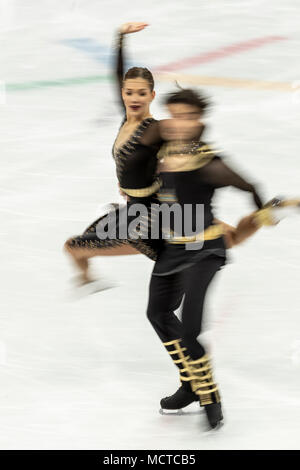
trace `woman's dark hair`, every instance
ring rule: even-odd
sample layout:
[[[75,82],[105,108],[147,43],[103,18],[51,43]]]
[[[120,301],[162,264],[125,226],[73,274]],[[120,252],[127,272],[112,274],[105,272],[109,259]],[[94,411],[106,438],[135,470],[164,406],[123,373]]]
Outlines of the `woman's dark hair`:
[[[211,104],[208,98],[201,93],[195,90],[191,89],[185,89],[181,88],[179,91],[173,92],[168,94],[164,101],[165,105],[181,103],[191,105],[197,107],[203,114]]]
[[[149,85],[151,93],[153,91],[154,87],[154,81],[152,73],[146,68],[140,67],[132,67],[127,71],[125,75],[124,80],[129,79],[141,78],[147,81]]]

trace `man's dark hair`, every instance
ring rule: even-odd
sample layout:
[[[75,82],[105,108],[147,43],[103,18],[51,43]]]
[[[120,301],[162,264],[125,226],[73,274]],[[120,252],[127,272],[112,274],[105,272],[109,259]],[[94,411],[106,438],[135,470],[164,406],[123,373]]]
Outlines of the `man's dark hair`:
[[[175,92],[169,93],[165,99],[165,105],[181,103],[191,105],[197,107],[203,114],[211,104],[208,98],[202,93],[192,89],[181,89]]]

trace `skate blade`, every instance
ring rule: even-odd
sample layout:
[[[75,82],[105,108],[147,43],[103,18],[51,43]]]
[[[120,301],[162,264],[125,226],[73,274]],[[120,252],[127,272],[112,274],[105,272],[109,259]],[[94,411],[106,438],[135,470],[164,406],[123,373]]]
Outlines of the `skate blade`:
[[[206,430],[205,428],[204,434],[212,434],[212,433],[220,431],[223,426],[224,426],[224,422],[222,421],[220,421],[215,427],[211,427],[209,423],[207,423]]]
[[[112,282],[101,281],[97,280],[98,281],[92,281],[88,283],[86,283],[73,289],[73,296],[75,299],[79,299],[108,290],[117,287],[117,284]]]
[[[194,411],[186,411],[182,409],[175,410],[171,410],[165,409],[160,408],[158,412],[162,415],[173,415],[177,416],[186,415],[197,415],[203,413],[203,410],[199,409]]]
[[[182,409],[174,410],[166,410],[162,408],[160,408],[159,411],[160,414],[163,415],[180,415],[184,414],[183,410]]]
[[[84,288],[85,288],[87,293],[86,295],[97,294],[95,293],[103,292],[103,291],[111,289],[118,286],[115,283],[103,281],[94,281],[90,283],[89,283],[84,286],[81,287]]]

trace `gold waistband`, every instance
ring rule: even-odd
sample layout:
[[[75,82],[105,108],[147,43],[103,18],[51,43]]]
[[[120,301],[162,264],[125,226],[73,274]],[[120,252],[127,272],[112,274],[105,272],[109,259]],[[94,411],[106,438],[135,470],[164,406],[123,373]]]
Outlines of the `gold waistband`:
[[[135,197],[146,197],[151,195],[158,191],[162,184],[160,180],[156,180],[151,186],[145,188],[133,189],[124,188],[120,188],[123,192],[130,196]]]
[[[198,233],[198,234],[192,236],[182,237],[171,236],[171,238],[166,240],[167,243],[176,244],[194,243],[199,241],[203,241],[216,239],[220,237],[224,234],[224,229],[221,224],[215,224],[217,225],[212,225],[203,231]]]

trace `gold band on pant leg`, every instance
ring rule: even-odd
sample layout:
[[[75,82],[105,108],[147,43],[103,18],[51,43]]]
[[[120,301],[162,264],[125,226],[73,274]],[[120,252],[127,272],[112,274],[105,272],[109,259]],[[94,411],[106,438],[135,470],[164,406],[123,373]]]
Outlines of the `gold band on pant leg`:
[[[183,358],[178,360],[174,360],[172,361],[176,364],[184,363],[190,359],[190,356],[186,356]]]
[[[202,357],[195,360],[191,360],[190,356],[185,356],[184,352],[188,349],[181,346],[181,338],[164,343],[165,346],[174,346],[171,352],[167,350],[175,364],[184,366],[180,369],[180,378],[182,382],[190,382],[192,391],[199,397],[200,406],[211,404],[216,402],[220,402],[220,396],[218,391],[218,387],[215,383],[212,376],[212,367],[209,358],[207,354]],[[178,359],[172,358],[176,353]],[[181,374],[186,372],[187,376],[181,375]]]
[[[163,342],[164,347],[165,346],[167,346],[171,345],[176,344],[181,341],[180,337],[179,339],[177,339],[167,342]]]

